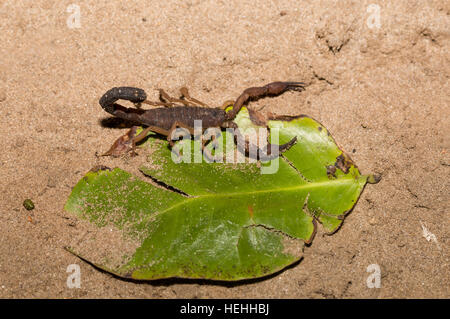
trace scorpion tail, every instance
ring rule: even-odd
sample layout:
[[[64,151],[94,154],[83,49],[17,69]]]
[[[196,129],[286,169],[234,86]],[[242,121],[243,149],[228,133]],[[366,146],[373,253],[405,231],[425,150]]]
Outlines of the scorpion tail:
[[[134,103],[140,103],[146,100],[147,97],[145,91],[141,89],[133,87],[114,87],[106,92],[100,99],[99,103],[104,110],[109,113],[113,115],[118,115],[115,113],[117,106],[116,101],[120,99],[126,100],[130,101]]]

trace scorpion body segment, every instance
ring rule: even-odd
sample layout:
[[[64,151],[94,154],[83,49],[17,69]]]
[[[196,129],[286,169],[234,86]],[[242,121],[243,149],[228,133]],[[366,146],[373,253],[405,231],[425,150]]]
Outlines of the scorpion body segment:
[[[203,128],[216,127],[220,127],[225,120],[225,111],[219,108],[210,108],[190,106],[175,106],[177,107],[163,108],[156,108],[147,113],[144,113],[140,116],[142,124],[149,126],[158,126],[169,131],[176,122],[182,122],[186,127],[194,128],[194,121],[200,120]]]

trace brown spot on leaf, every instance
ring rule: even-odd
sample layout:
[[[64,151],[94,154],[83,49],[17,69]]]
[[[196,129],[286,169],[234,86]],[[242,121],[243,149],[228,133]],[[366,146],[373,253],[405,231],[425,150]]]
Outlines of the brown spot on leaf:
[[[348,173],[350,168],[354,165],[352,161],[349,156],[344,153],[343,153],[337,157],[334,165],[339,169],[343,171],[346,175]]]
[[[336,174],[336,166],[332,165],[326,166],[327,170],[326,172],[329,179],[335,179],[336,177],[335,172]]]
[[[378,183],[381,179],[381,174],[371,174],[373,175],[369,175],[367,182],[371,184],[375,184]]]
[[[248,209],[250,217],[251,218],[253,218],[254,214],[253,208],[250,204],[248,207]]]

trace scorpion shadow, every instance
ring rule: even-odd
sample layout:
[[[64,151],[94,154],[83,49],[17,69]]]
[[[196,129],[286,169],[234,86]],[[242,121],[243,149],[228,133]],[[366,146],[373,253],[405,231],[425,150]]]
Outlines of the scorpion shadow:
[[[137,123],[132,121],[123,119],[116,117],[104,117],[98,121],[101,126],[105,128],[121,129],[126,128],[130,128],[133,126],[138,125]]]

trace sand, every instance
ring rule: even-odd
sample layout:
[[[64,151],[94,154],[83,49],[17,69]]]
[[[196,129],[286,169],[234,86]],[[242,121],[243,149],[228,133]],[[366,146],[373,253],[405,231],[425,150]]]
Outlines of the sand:
[[[450,6],[448,1],[265,1],[261,0],[203,1],[64,1],[0,1],[0,251],[0,297],[5,298],[132,298],[449,298],[449,228],[450,118],[449,55]],[[304,93],[291,92],[275,99],[265,99],[251,105],[256,108],[264,107],[262,112],[284,115],[307,114],[325,125],[342,148],[349,153],[362,172],[383,174],[380,184],[367,186],[355,208],[337,233],[329,237],[320,230],[300,263],[275,276],[256,281],[225,285],[175,280],[141,284],[117,279],[81,261],[63,249],[77,227],[77,219],[63,211],[64,203],[77,181],[95,165],[124,166],[124,159],[97,159],[95,152],[104,152],[127,129],[101,126],[102,120],[109,116],[98,105],[98,98],[110,87],[128,85],[145,89],[153,100],[157,100],[157,87],[176,95],[180,86],[187,86],[192,96],[219,107],[226,100],[235,98],[247,87],[261,85],[278,80],[304,81],[310,84]],[[67,266],[78,263],[81,273],[81,288],[67,288]],[[381,288],[368,288],[367,279],[371,274],[366,268],[374,263],[381,269]],[[30,197],[37,207],[31,211],[26,211],[21,202]],[[76,19],[76,7],[68,7],[72,3],[80,7],[80,21]]]

